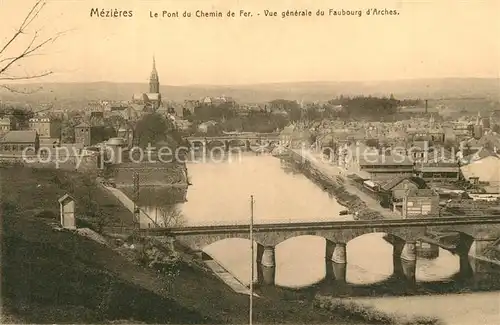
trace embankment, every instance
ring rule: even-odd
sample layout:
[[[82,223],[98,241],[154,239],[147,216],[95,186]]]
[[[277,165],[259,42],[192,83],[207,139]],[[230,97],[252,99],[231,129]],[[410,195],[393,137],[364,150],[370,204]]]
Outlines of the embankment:
[[[113,197],[80,174],[48,169],[39,170],[22,167],[0,168],[0,191],[2,216],[1,223],[2,268],[1,277],[1,292],[2,322],[33,323],[217,323],[243,324],[248,322],[248,296],[235,293],[211,273],[202,267],[187,254],[183,254],[179,275],[172,282],[153,270],[132,262],[112,248],[71,232],[55,231],[50,225],[58,220],[58,205],[57,198],[66,193],[72,194],[77,202],[77,218],[88,213],[87,209],[94,209],[90,202],[96,202],[95,219],[104,214],[108,216],[130,218],[132,214]],[[313,306],[314,294],[286,292],[277,288],[262,288],[263,297],[254,300],[254,323],[300,323],[317,324],[321,323],[360,324],[345,317]],[[39,211],[50,211],[41,215]]]
[[[175,184],[184,185],[188,184],[186,164],[176,163],[154,163],[142,162],[140,163],[124,163],[108,166],[106,173],[108,178],[114,178],[114,181],[117,187],[124,187],[133,186],[134,182],[134,174],[137,174],[139,181],[142,186],[167,186]]]
[[[338,315],[342,315],[355,322],[363,323],[387,325],[393,324],[396,325],[433,325],[444,324],[438,318],[426,316],[414,317],[403,317],[393,314],[386,313],[378,310],[373,307],[344,299],[332,298],[319,295],[315,297],[314,306],[318,308],[327,310]]]
[[[334,178],[327,175],[322,171],[315,167],[309,160],[305,159],[292,151],[288,151],[287,154],[280,155],[280,159],[285,159],[304,175],[319,186],[337,200],[342,205],[346,207],[351,213],[355,215],[357,219],[368,220],[382,219],[383,217],[380,213],[369,208],[365,202],[356,195],[349,192],[345,187],[343,178],[339,176]]]

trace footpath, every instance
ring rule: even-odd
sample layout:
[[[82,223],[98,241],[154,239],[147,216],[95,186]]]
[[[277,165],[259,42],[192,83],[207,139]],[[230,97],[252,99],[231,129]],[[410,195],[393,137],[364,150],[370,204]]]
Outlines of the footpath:
[[[208,260],[204,262],[212,271],[216,276],[233,290],[237,293],[243,294],[250,295],[250,291],[248,287],[244,285],[235,277],[229,272],[220,265],[217,261],[213,260]],[[259,296],[256,293],[252,294],[257,297]]]
[[[111,194],[117,198],[123,205],[126,208],[133,214],[134,212],[134,208],[135,206],[133,201],[124,193],[120,190],[113,187],[102,185],[104,189],[108,190]],[[139,211],[140,216],[139,220],[143,222],[150,223],[151,223],[152,228],[155,224],[155,220],[151,218],[148,214],[141,209]]]
[[[237,293],[250,295],[250,289],[244,285],[235,277],[229,272],[220,265],[217,261],[213,260],[209,260],[204,262],[212,271],[216,276],[234,291]],[[133,213],[134,211],[134,202],[126,195],[118,189],[111,187],[106,186],[102,186],[111,193],[129,210]],[[140,210],[140,220],[150,220],[153,227],[154,223],[155,223],[153,219],[142,210]]]
[[[342,168],[331,164],[325,161],[320,153],[316,153],[298,149],[290,149],[295,153],[311,163],[315,168],[321,172],[333,182],[337,182],[335,178],[339,176],[344,180],[343,185],[346,191],[353,195],[355,195],[365,203],[368,208],[381,214],[386,219],[399,219],[402,217],[393,211],[382,207],[378,201],[366,193],[362,191],[351,182],[353,181],[346,177],[347,175],[346,171]]]

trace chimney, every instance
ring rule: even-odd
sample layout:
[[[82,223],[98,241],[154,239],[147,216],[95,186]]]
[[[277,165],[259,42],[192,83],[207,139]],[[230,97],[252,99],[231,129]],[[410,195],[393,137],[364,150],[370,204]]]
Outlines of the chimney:
[[[425,114],[429,113],[428,112],[428,101],[426,98],[425,103]]]

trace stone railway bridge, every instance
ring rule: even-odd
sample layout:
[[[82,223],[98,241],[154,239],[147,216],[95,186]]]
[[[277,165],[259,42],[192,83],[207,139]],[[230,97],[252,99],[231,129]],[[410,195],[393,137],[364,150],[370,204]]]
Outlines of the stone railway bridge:
[[[351,221],[313,222],[264,224],[256,224],[253,228],[254,240],[257,244],[257,261],[266,269],[274,269],[275,265],[274,247],[281,242],[294,237],[307,235],[320,236],[326,238],[325,258],[334,264],[335,279],[345,278],[345,266],[347,262],[346,244],[351,240],[359,236],[370,233],[387,233],[386,240],[393,245],[393,256],[404,263],[405,274],[409,274],[414,277],[417,255],[416,241],[429,242],[451,251],[460,256],[462,268],[462,261],[467,261],[467,257],[474,243],[475,254],[480,254],[500,236],[500,216],[470,216],[468,217],[452,217],[388,220]],[[164,238],[172,238],[195,251],[202,252],[204,247],[221,240],[231,238],[240,238],[249,239],[249,225],[218,225],[216,226],[196,226],[190,227],[141,229],[142,235]],[[272,283],[274,278],[274,270],[268,277],[268,283]],[[451,236],[456,239],[450,241]]]
[[[276,133],[253,133],[251,134],[229,134],[217,136],[204,137],[198,136],[193,136],[184,138],[193,146],[198,146],[207,147],[215,145],[222,146],[227,150],[232,147],[240,146],[244,146],[249,150],[251,145],[274,144],[279,143],[280,139],[280,135]]]

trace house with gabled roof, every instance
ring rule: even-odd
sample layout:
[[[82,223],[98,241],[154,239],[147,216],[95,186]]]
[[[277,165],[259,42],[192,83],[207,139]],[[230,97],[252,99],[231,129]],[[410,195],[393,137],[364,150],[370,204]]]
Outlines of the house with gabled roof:
[[[403,199],[408,189],[424,189],[428,187],[423,179],[417,177],[400,175],[381,183],[380,184],[380,189],[385,192],[390,193],[393,200],[398,201]]]
[[[394,155],[389,156],[383,155],[379,155],[363,154],[358,160],[359,170],[369,174],[371,180],[379,182],[380,181],[391,179],[397,176],[413,176],[413,170],[414,164],[410,157]]]
[[[0,140],[0,150],[2,153],[13,154],[18,154],[22,153],[24,149],[30,148],[34,148],[33,153],[37,152],[39,148],[40,142],[39,137],[36,131],[26,130],[13,130],[15,131],[10,131],[3,135],[3,136]]]
[[[435,190],[431,189],[408,189],[403,200],[401,211],[402,217],[406,219],[409,218],[427,218],[436,217],[440,215],[439,199],[439,195]]]

